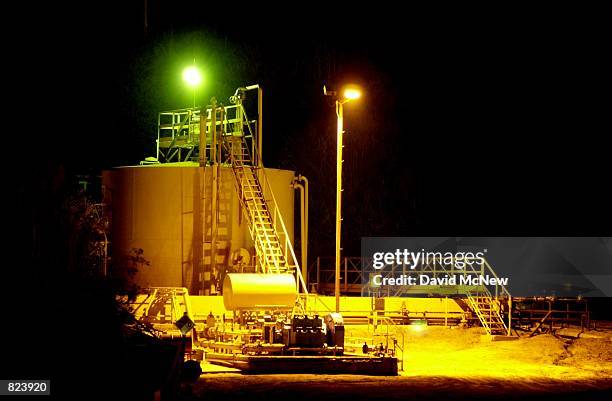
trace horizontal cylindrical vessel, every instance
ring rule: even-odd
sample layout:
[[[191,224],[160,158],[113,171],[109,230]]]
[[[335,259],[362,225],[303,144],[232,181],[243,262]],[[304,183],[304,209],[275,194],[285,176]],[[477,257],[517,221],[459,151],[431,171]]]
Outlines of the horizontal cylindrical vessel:
[[[246,310],[265,309],[288,310],[292,309],[297,298],[296,282],[293,274],[257,274],[237,273],[226,275],[223,284],[223,295],[224,305],[227,310]]]

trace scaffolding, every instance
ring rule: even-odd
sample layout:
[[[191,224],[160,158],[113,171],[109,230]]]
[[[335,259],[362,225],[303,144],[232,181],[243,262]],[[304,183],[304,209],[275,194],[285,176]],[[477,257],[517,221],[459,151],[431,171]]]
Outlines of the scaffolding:
[[[377,271],[372,267],[372,258],[346,257],[341,261],[340,291],[346,295],[352,294],[375,298],[410,296],[453,297],[466,309],[472,311],[488,335],[497,335],[510,336],[512,323],[512,298],[505,285],[497,283],[490,285],[374,285],[373,276],[379,274],[384,278],[390,278],[402,276],[415,277],[425,275],[431,278],[439,278],[456,276],[477,277],[487,275],[498,280],[497,275],[486,259],[475,258],[458,269],[454,259],[449,264],[435,258],[417,263],[413,270],[403,264],[391,264],[388,269]],[[311,273],[310,282],[318,293],[328,293],[332,290],[335,271],[332,258],[317,258],[316,264],[309,269]],[[461,262],[467,262],[464,257]]]
[[[205,211],[210,217],[210,229],[204,233],[205,249],[211,253],[210,264],[203,273],[207,278],[202,286],[207,289],[204,295],[216,293],[222,281],[223,266],[218,266],[216,257],[219,246],[227,242],[227,238],[221,238],[219,228],[222,221],[229,222],[229,216],[220,216],[228,207],[220,207],[230,191],[221,187],[221,166],[231,168],[236,193],[255,248],[255,257],[251,262],[255,272],[269,274],[290,273],[295,275],[298,292],[307,293],[307,289],[282,215],[263,166],[262,149],[262,90],[258,84],[237,89],[227,106],[219,103],[213,98],[208,106],[201,108],[188,108],[159,113],[157,139],[157,163],[175,163],[196,162],[212,174],[206,189],[210,199],[210,211]],[[257,119],[249,119],[244,103],[248,91],[257,90]]]

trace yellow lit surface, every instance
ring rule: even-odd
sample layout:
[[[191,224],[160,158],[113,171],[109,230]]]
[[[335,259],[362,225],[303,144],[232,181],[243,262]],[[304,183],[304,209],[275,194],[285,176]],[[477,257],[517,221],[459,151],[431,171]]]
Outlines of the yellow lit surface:
[[[347,87],[344,91],[343,95],[345,99],[352,100],[358,99],[362,96],[361,90],[355,87]]]
[[[446,311],[453,313],[461,313],[462,309],[453,299],[437,298],[421,298],[399,297],[384,297],[385,309],[389,311],[399,312],[404,306],[409,312],[427,312],[427,316],[432,317],[443,317]],[[350,297],[342,296],[340,299],[340,312],[347,312],[370,311],[372,308],[372,302],[370,298],[366,297]],[[335,298],[332,296],[312,296],[308,302],[309,309],[322,313],[335,307]]]
[[[544,335],[507,342],[481,342],[479,328],[465,329],[450,329],[430,325],[425,332],[415,333],[406,329],[405,342],[404,372],[398,377],[376,377],[356,375],[294,374],[245,375],[236,373],[211,374],[203,375],[194,386],[195,391],[210,400],[221,399],[230,393],[233,399],[244,400],[252,399],[252,394],[261,394],[267,391],[281,391],[287,394],[299,394],[303,399],[340,399],[431,400],[446,399],[450,400],[491,399],[522,399],[526,400],[545,399],[607,399],[603,393],[612,390],[612,360],[611,333],[597,332],[603,338],[580,338],[568,344],[561,339],[548,335]],[[352,336],[372,334],[367,327],[348,326],[346,330],[347,335]],[[595,396],[581,396],[579,391],[599,391]],[[329,397],[322,398],[320,394],[328,394]]]
[[[415,332],[421,332],[425,330],[427,326],[423,324],[413,324],[409,326],[410,330],[414,331]]]
[[[292,310],[297,298],[297,294],[295,278],[292,274],[242,274],[238,273],[226,275],[223,284],[223,295],[224,305],[227,310],[238,310],[261,309],[266,307],[270,307],[277,310],[282,309]]]
[[[121,167],[103,172],[103,184],[105,188],[105,203],[109,204],[112,211],[114,250],[116,258],[126,254],[133,248],[141,248],[144,252],[143,257],[151,263],[147,266],[139,266],[134,279],[139,286],[171,286],[188,288],[191,295],[197,295],[201,287],[195,267],[199,265],[199,256],[203,258],[205,266],[211,262],[209,243],[203,243],[202,233],[210,230],[210,205],[208,198],[212,183],[212,167],[200,168],[197,163],[169,163],[152,166]],[[219,265],[223,264],[232,252],[240,248],[246,248],[250,253],[254,253],[252,241],[240,207],[230,167],[221,167],[220,186],[224,192],[222,196],[220,223],[218,227],[218,250],[230,246],[230,252],[219,252],[216,260]],[[293,221],[294,190],[290,185],[295,173],[291,171],[265,168],[266,174],[274,193],[292,242],[294,219]],[[216,308],[222,297],[215,301],[206,302]],[[210,312],[209,307],[203,307],[206,314]]]
[[[397,326],[396,337],[401,344],[403,334],[405,350],[403,357],[405,371],[400,374],[407,376],[443,376],[447,377],[516,379],[517,378],[583,379],[612,378],[612,332],[596,334],[602,338],[580,338],[566,344],[565,340],[549,335],[541,335],[530,338],[524,337],[517,340],[493,342],[483,339],[481,327],[465,329],[459,328],[446,328],[442,326],[428,326],[421,330],[414,331],[414,326]],[[345,335],[355,337],[368,336],[368,326],[348,326]],[[386,329],[381,328],[379,333],[384,334]],[[400,351],[398,357],[403,358]]]

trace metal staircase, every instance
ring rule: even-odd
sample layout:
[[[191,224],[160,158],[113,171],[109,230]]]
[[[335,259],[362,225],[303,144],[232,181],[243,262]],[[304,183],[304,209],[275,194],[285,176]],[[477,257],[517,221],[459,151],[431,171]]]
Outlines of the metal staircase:
[[[236,118],[242,121],[232,124],[233,129],[228,130],[231,134],[220,137],[225,153],[229,158],[240,203],[247,221],[249,232],[254,244],[257,258],[257,268],[261,273],[276,274],[286,273],[295,274],[298,288],[303,294],[308,292],[287,230],[270,184],[266,176],[257,148],[257,132],[252,127],[242,103],[242,96],[235,96]]]
[[[231,160],[241,202],[244,208],[251,236],[255,244],[256,253],[263,273],[294,273],[294,267],[287,263],[287,259],[281,246],[270,209],[264,196],[264,192],[256,170],[244,141],[234,141]]]
[[[468,303],[471,308],[476,314],[487,334],[490,335],[511,336],[511,322],[504,319],[504,315],[511,319],[511,295],[503,284],[495,284],[493,293],[485,286],[478,286],[476,290],[467,292],[467,297]],[[487,261],[483,258],[482,268],[483,274],[488,269],[487,273],[492,275],[497,279],[498,277]],[[503,305],[508,305],[507,313],[504,314]]]
[[[508,327],[501,314],[501,303],[490,295],[477,295],[468,294],[467,296],[469,307],[475,312],[488,335],[509,335]]]
[[[409,269],[404,265],[395,264],[378,272],[384,277],[411,276],[417,280],[419,275],[426,275],[432,278],[438,278],[458,276],[470,276],[474,278],[486,275],[496,278],[498,284],[487,285],[470,285],[466,284],[448,285],[427,285],[377,286],[373,285],[370,278],[365,279],[367,283],[362,294],[381,296],[404,296],[412,294],[422,294],[442,296],[454,296],[467,297],[466,305],[478,318],[487,334],[510,336],[511,321],[509,321],[511,313],[511,295],[503,284],[499,284],[497,275],[486,259],[482,258],[482,263],[476,258],[464,258],[453,260],[449,263],[444,262],[443,258],[430,258],[432,259],[417,261],[418,268]],[[455,267],[457,261],[464,262],[470,261],[471,264],[460,269]]]
[[[295,275],[298,293],[302,292],[296,299],[293,314],[305,314],[308,291],[304,280],[288,233],[273,192],[262,165],[255,146],[257,139],[246,118],[246,113],[242,110],[245,120],[245,125],[250,128],[248,134],[239,136],[234,135],[223,138],[223,145],[229,157],[241,206],[247,221],[249,232],[254,244],[257,258],[257,267],[260,272],[268,274],[290,273]]]

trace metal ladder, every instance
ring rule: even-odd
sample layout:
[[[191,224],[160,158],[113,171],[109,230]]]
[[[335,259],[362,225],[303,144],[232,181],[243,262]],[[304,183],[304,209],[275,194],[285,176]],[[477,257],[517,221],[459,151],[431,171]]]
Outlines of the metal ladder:
[[[473,311],[475,312],[488,335],[509,335],[508,327],[500,312],[501,306],[500,301],[496,299],[487,291],[477,295],[467,294],[468,303]]]
[[[254,165],[247,145],[243,139],[233,141],[231,152],[231,162],[239,193],[240,199],[246,214],[250,233],[255,245],[258,261],[263,273],[294,273],[295,269],[288,263],[275,226],[272,213],[264,196],[264,192],[259,178],[257,169]]]
[[[297,297],[292,314],[303,315],[306,311],[306,304],[308,293],[292,244],[270,185],[266,177],[263,167],[257,167],[258,157],[253,146],[249,146],[246,138],[254,139],[254,134],[249,136],[229,136],[224,139],[224,147],[228,151],[240,202],[246,216],[250,235],[254,243],[257,256],[258,265],[262,273],[272,274],[286,273],[295,274],[298,292],[302,288],[301,294]],[[270,195],[270,200],[266,199],[266,193]]]

